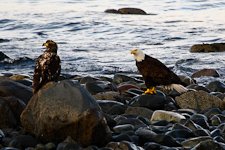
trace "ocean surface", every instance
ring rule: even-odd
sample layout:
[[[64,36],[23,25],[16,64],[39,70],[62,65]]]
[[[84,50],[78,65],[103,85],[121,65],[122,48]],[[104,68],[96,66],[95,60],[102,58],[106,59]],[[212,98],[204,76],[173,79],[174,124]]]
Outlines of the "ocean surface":
[[[167,65],[172,70],[179,75],[191,75],[195,72],[205,68],[210,69],[216,69],[222,76],[218,78],[213,78],[207,77],[196,80],[204,84],[212,80],[219,80],[224,82],[225,72],[225,52],[205,53],[189,53],[190,47],[195,44],[210,43],[219,43],[225,41],[225,0],[119,0],[34,0],[0,0],[0,50],[10,58],[0,62],[0,74],[10,73],[17,74],[24,74],[32,76],[36,59],[46,48],[41,46],[46,40],[50,39],[54,41],[58,44],[58,54],[61,58],[62,70],[62,74],[67,74],[84,76],[88,75],[95,76],[112,76],[116,73],[138,74],[134,59],[130,52],[134,48],[142,49],[147,54],[158,59]],[[150,15],[127,15],[104,13],[105,9],[118,9],[125,7],[134,7],[142,9]]]

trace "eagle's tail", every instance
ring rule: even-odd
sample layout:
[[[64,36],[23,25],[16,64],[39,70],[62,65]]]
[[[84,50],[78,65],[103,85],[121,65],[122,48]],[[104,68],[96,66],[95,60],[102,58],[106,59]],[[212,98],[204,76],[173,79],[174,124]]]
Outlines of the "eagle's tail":
[[[181,94],[182,93],[184,93],[188,91],[189,90],[182,85],[180,84],[171,84],[169,85],[164,85],[163,87],[166,89],[170,90],[174,89]]]

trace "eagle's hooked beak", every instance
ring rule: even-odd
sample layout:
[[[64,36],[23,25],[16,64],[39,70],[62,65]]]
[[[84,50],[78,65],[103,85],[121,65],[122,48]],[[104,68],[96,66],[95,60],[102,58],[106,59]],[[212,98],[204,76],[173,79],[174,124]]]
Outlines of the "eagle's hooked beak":
[[[136,53],[136,49],[135,49],[131,51],[131,54],[135,54]]]
[[[48,47],[48,43],[43,43],[42,47],[43,46],[44,46]]]

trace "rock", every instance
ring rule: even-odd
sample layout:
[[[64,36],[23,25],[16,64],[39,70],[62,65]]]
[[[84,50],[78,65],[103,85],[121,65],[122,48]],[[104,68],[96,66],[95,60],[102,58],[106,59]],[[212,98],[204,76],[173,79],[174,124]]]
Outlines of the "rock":
[[[190,52],[216,52],[225,51],[225,43],[215,43],[211,44],[200,44],[194,45],[190,48]]]
[[[125,84],[117,87],[119,92],[120,92],[120,94],[124,91],[132,88],[135,89],[139,89],[140,91],[140,88],[131,84]]]
[[[137,146],[134,144],[130,142],[126,141],[121,141],[123,142],[111,142],[106,145],[106,147],[113,148],[111,149],[118,150],[116,149],[121,150],[144,150],[144,149],[138,146]]]
[[[126,124],[122,125],[118,125],[114,127],[113,126],[113,131],[117,133],[121,133],[123,131],[127,131],[132,130],[133,131],[134,130],[134,126],[130,124]]]
[[[210,119],[211,123],[213,126],[217,126],[221,124],[221,121],[219,117],[215,115],[211,118]]]
[[[117,85],[124,82],[132,81],[136,83],[141,83],[144,81],[140,81],[134,78],[124,75],[120,74],[116,74],[115,76],[114,74],[113,83],[115,83]]]
[[[83,77],[80,81],[79,83],[82,84],[84,84],[88,82],[93,82],[99,80],[96,78],[92,78],[94,77],[86,76],[88,77]]]
[[[204,69],[202,70],[201,70],[197,72],[196,72],[193,74],[192,74],[191,78],[193,78],[205,76],[220,77],[220,75],[217,70],[213,69]]]
[[[29,147],[36,147],[36,146],[38,143],[38,141],[33,137],[29,135],[21,135],[14,137],[10,143],[12,147],[14,147],[13,145],[21,146],[19,147],[15,147],[18,148],[25,149]]]
[[[94,83],[90,82],[86,82],[85,84],[85,88],[90,94],[94,94],[102,92],[105,92],[105,89],[101,87]]]
[[[97,100],[98,105],[100,106],[103,111],[104,112],[108,112],[113,106],[117,105],[124,106],[124,104],[120,102],[108,100]]]
[[[172,130],[188,130],[186,131],[191,132],[192,130],[185,126],[181,124],[177,123],[175,123],[172,128]]]
[[[157,135],[157,133],[155,133],[155,132],[145,128],[139,128],[139,129],[135,131],[135,135],[139,136],[140,142],[141,146],[142,145],[147,142],[153,142]]]
[[[164,134],[170,136],[172,136],[174,138],[188,138],[192,136],[192,135],[191,131],[184,129],[175,129],[177,130],[168,131]]]
[[[205,87],[211,91],[212,92],[220,92],[225,93],[225,84],[224,84],[219,81],[213,81],[211,82],[205,86]]]
[[[68,136],[69,136],[84,146],[90,145],[92,144],[102,146],[106,144],[111,138],[111,134],[107,125],[103,114],[99,106],[92,96],[84,89],[80,85],[79,83],[71,80],[63,80],[58,83],[50,82],[35,94],[31,99],[28,104],[26,108],[21,115],[21,122],[25,130],[34,134],[40,139],[47,142],[52,141],[58,142],[64,140]]]
[[[185,119],[185,117],[180,114],[170,111],[158,110],[154,111],[154,112],[150,121],[150,123],[152,123],[159,120],[166,120],[173,123],[178,123],[181,119]]]
[[[159,91],[158,90],[156,95],[145,94],[147,95],[142,95],[135,97],[133,102],[130,103],[131,106],[136,107],[143,107],[153,110],[164,109],[164,105],[166,104],[166,99],[165,94]]]
[[[176,141],[173,137],[168,135],[159,134],[155,136],[157,137],[154,138],[154,142],[155,142],[159,144],[171,147],[178,147],[182,145],[178,144],[180,143]]]
[[[196,84],[196,83],[193,79],[188,76],[183,76],[179,75],[179,77],[183,83],[185,83],[187,85]]]
[[[109,9],[105,10],[106,13],[110,13],[123,14],[137,14],[146,15],[148,14],[144,11],[138,8],[122,8],[118,10],[114,9]]]
[[[10,58],[2,52],[0,50],[0,61],[4,60],[6,58]]]
[[[132,142],[132,140],[130,136],[126,134],[123,133],[115,136],[113,136],[113,141],[117,142],[124,141]]]
[[[191,120],[187,120],[185,124],[184,125],[190,129],[194,131],[195,130],[200,129],[204,129],[202,127],[196,124]]]
[[[52,142],[48,142],[50,143],[45,144],[45,147],[49,150],[51,150],[56,149],[56,145]]]
[[[16,80],[22,80],[26,78],[30,78],[30,77],[26,75],[22,75],[18,74],[18,75],[11,76],[10,78]]]
[[[5,79],[1,78],[4,80],[0,81],[0,96],[4,97],[8,97],[13,96],[20,99],[26,104],[27,104],[30,99],[33,95],[32,90],[32,88],[24,85],[20,83],[13,81],[9,79]]]
[[[199,91],[201,90],[206,92],[209,93],[211,93],[209,92],[211,91],[206,88],[202,86],[196,84],[192,84],[186,87],[189,89],[193,89]]]
[[[117,115],[124,114],[128,106],[126,105],[115,105],[111,107],[106,113],[112,115]]]
[[[141,107],[128,107],[125,112],[125,114],[132,114],[144,117],[150,119],[151,119],[153,112],[153,111],[147,108]]]
[[[219,107],[221,111],[224,111],[225,109],[225,98],[223,98],[221,102]]]
[[[214,106],[219,107],[220,105],[221,100],[218,97],[211,95],[204,91],[192,91],[185,93],[180,96],[177,96],[175,99],[180,108],[190,108],[200,110],[200,111],[205,110],[209,108]]]
[[[66,142],[62,142],[58,144],[56,150],[64,150],[77,149],[81,149],[82,147],[78,144],[70,143]]]
[[[16,127],[17,123],[17,121],[10,107],[7,102],[7,100],[1,97],[0,98],[0,128],[12,128]]]
[[[204,113],[204,114],[206,117],[211,118],[213,115],[222,114],[221,110],[217,108],[213,108],[211,109]]]
[[[168,126],[166,125],[170,124],[170,122],[166,120],[159,120],[154,122],[153,121],[152,125],[157,126]]]
[[[111,91],[107,92],[98,93],[95,95],[92,96],[97,100],[108,100],[119,101],[119,102],[123,101],[121,96],[120,96],[119,92]]]
[[[192,130],[192,134],[196,137],[205,136],[210,136],[210,134],[208,130],[204,129],[197,129],[193,131]]]
[[[122,8],[117,11],[121,12],[123,14],[138,14],[144,15],[148,14],[144,11],[138,8]]]
[[[203,149],[208,150],[206,149],[211,150],[215,149],[218,150],[224,150],[225,148],[225,147],[218,143],[218,142],[211,140],[205,140],[207,141],[203,141],[198,144],[191,149],[192,150],[205,150]]]
[[[117,125],[121,125],[130,124],[134,126],[134,129],[136,129],[140,127],[146,127],[147,125],[140,120],[135,118],[126,118],[128,119],[124,119],[118,122]]]
[[[183,148],[186,147],[193,147],[197,145],[199,143],[203,141],[205,141],[211,139],[211,137],[207,136],[204,136],[200,137],[190,138],[182,142],[181,143],[181,144]]]
[[[143,147],[145,150],[161,150],[162,145],[161,147],[161,145],[154,142],[146,142]]]

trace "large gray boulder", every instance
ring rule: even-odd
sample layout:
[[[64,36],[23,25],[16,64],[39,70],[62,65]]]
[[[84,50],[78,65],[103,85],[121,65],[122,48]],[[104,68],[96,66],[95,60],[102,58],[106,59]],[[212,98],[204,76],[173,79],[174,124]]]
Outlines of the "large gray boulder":
[[[70,80],[63,80],[58,83],[52,82],[49,83],[37,92],[31,99],[28,104],[26,108],[23,112],[21,116],[21,121],[24,128],[28,131],[36,135],[40,139],[44,141],[54,141],[58,142],[63,140],[69,136],[84,146],[90,145],[94,145],[103,146],[111,139],[111,133],[108,127],[105,119],[99,106],[95,100],[78,82]]]
[[[204,91],[199,90],[201,91],[199,91],[192,91],[188,92],[176,97],[175,100],[179,106],[180,108],[184,109],[189,108],[196,109],[200,111],[202,111],[210,108],[214,106],[219,108],[221,101],[219,98]]]

